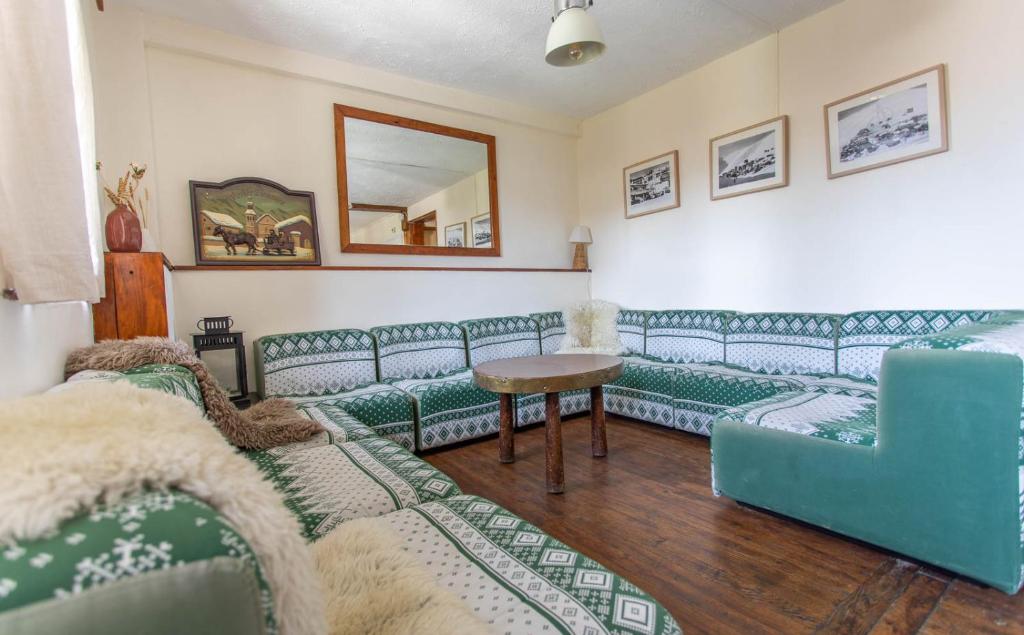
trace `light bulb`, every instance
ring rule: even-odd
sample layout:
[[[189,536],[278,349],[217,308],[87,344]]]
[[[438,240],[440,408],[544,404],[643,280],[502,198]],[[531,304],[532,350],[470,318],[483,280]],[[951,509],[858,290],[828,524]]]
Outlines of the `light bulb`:
[[[578,61],[583,57],[583,51],[579,45],[573,45],[568,52],[568,54],[573,60]]]

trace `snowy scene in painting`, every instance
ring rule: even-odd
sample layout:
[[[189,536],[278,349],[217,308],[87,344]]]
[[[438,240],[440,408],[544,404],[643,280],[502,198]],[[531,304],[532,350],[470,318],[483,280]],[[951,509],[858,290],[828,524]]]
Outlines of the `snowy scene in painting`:
[[[757,181],[775,178],[776,174],[777,150],[777,134],[775,129],[748,137],[718,147],[718,187],[722,189]]]
[[[866,158],[883,158],[886,154],[904,150],[909,146],[928,143],[930,133],[928,107],[929,102],[927,85],[923,83],[900,91],[879,97],[865,103],[838,112],[839,152],[839,161],[845,163]]]

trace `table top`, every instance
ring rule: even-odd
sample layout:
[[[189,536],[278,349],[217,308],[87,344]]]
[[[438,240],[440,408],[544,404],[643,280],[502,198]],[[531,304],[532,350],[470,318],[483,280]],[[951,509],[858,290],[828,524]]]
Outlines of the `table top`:
[[[474,379],[479,386],[492,392],[525,394],[530,393],[551,393],[599,386],[619,378],[623,374],[623,358],[609,355],[579,354],[556,354],[495,360],[478,365],[473,370]]]

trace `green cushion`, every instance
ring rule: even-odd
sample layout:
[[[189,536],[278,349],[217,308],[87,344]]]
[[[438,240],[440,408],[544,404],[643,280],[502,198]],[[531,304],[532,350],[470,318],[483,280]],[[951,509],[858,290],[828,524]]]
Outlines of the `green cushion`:
[[[470,370],[462,370],[438,378],[401,380],[395,381],[393,385],[409,394],[416,404],[418,427],[417,447],[422,450],[496,433],[498,429],[499,417],[498,395],[477,386]]]
[[[187,563],[201,562],[220,557],[239,559],[254,573],[258,584],[251,601],[263,607],[262,617],[269,632],[275,631],[275,618],[267,584],[250,547],[227,521],[206,504],[181,491],[149,492],[131,496],[116,504],[98,507],[91,512],[77,516],[62,524],[55,535],[33,541],[23,541],[0,548],[0,613],[54,598],[72,597],[108,584]]]
[[[874,398],[853,396],[823,392],[794,392],[780,394],[725,410],[718,416],[717,421],[731,421],[846,443],[871,446],[876,444],[876,402]]]
[[[151,389],[179,396],[191,402],[205,413],[205,407],[200,388],[194,374],[183,366],[160,364],[149,364],[123,371],[106,371],[88,370],[77,373],[68,379],[69,384],[84,381],[125,381],[141,388]]]
[[[727,408],[759,400],[783,392],[794,390],[799,385],[785,376],[763,374],[723,365],[705,364],[677,364],[671,392],[674,399],[675,428],[710,436],[712,423],[717,415]]]
[[[626,309],[620,309],[616,322],[620,340],[624,348],[624,354],[631,355],[643,355],[645,351],[645,343],[646,323],[650,311]]]
[[[663,361],[676,362],[725,362],[725,321],[728,314],[718,311],[689,311],[660,311],[649,313],[646,325],[646,356]]]
[[[310,406],[336,406],[336,409],[309,411],[310,416],[319,421],[325,417],[331,418],[349,416],[372,429],[376,435],[391,439],[410,450],[415,449],[415,418],[412,400],[408,394],[388,384],[372,384],[341,393],[312,397],[287,397],[302,408]],[[346,421],[340,419],[334,422],[341,427],[348,427]]]
[[[468,362],[464,332],[458,324],[447,322],[430,322],[376,327],[369,330],[377,340],[381,380],[386,382],[404,379],[417,379],[439,377],[467,367]]]
[[[516,426],[523,426],[546,421],[546,399],[544,394],[540,393],[516,395]],[[588,388],[579,390],[569,391],[559,393],[559,403],[561,416],[568,416],[588,411],[590,407],[590,392]]]
[[[518,357],[541,355],[538,325],[532,318],[523,316],[509,316],[465,321],[459,323],[466,333],[470,364],[474,366],[491,360]]]
[[[563,314],[561,311],[552,311],[554,312],[532,313],[529,315],[538,325],[540,335],[542,354],[551,354],[555,353],[560,349],[565,333],[565,328]]]
[[[792,375],[835,374],[835,340],[837,329],[836,322],[839,316],[827,314],[791,313],[750,313],[733,315],[727,322],[726,341],[726,362],[757,372]]]
[[[264,397],[288,395],[325,395],[344,391],[378,380],[373,337],[367,332],[354,329],[338,329],[266,336],[257,339],[254,357],[256,364],[258,390]]]
[[[604,387],[605,408],[607,412],[626,416],[666,426],[673,427],[675,421],[673,400],[674,382],[676,367],[671,364],[634,356],[624,358],[623,376]]]
[[[496,632],[535,633],[597,633],[629,635],[676,635],[682,632],[670,614],[648,594],[591,559],[565,545],[524,520],[488,500],[473,496],[458,496],[405,509],[382,518],[404,539],[404,548],[435,576],[438,585],[451,591]]]
[[[300,519],[306,537],[312,540],[318,539],[342,522],[358,518],[379,516],[402,508],[460,493],[458,486],[448,477],[393,441],[381,438],[373,438],[315,447],[297,451],[287,451],[279,448],[246,453],[272,481],[276,488],[284,494],[286,506]]]

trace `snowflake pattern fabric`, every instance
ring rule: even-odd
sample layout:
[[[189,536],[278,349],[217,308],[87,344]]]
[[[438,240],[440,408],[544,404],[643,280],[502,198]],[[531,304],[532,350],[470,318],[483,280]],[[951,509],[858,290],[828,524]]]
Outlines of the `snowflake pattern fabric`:
[[[531,313],[530,316],[538,325],[540,334],[542,354],[553,354],[560,350],[562,341],[566,333],[563,314],[560,310],[551,312],[537,313]]]
[[[725,335],[724,324],[728,314],[715,311],[658,311],[650,314],[647,319],[646,328],[646,356],[663,361],[672,362],[695,362],[704,363],[725,361]]]
[[[769,398],[726,410],[718,417],[717,421],[730,421],[850,444],[873,447],[876,443],[876,399],[820,392],[786,392]]]
[[[471,370],[461,370],[445,376],[435,378],[394,381],[394,386],[406,392],[415,400],[419,423],[417,447],[422,450],[497,433],[499,423],[499,408],[498,395],[478,387],[473,379]]]
[[[629,309],[620,309],[616,322],[620,340],[624,348],[625,355],[641,355],[645,354],[646,323],[649,312]]]
[[[511,316],[459,322],[466,334],[468,346],[470,365],[474,366],[489,361],[508,358],[541,355],[538,325],[531,317]]]
[[[352,329],[341,329],[266,336],[257,340],[255,358],[264,396],[313,396],[333,394],[378,381],[373,337],[368,332]]]
[[[468,362],[464,332],[458,324],[446,322],[430,322],[379,327],[369,329],[376,339],[378,347],[380,376],[384,382],[406,379],[419,379],[439,377],[467,367]]]
[[[164,364],[150,364],[123,371],[107,371],[87,370],[81,371],[69,378],[67,383],[59,385],[52,390],[60,390],[62,386],[67,386],[84,381],[125,381],[141,388],[156,390],[185,398],[205,413],[205,407],[199,385],[193,373],[184,367]]]
[[[726,362],[757,372],[787,375],[835,375],[835,353],[836,323],[840,316],[827,314],[783,313],[751,313],[734,315],[727,321],[726,342]]]

